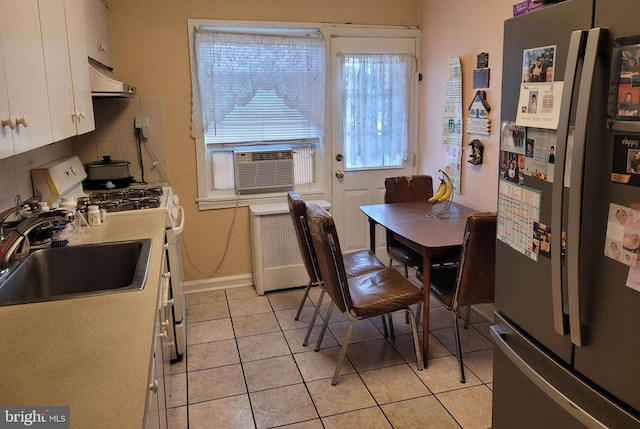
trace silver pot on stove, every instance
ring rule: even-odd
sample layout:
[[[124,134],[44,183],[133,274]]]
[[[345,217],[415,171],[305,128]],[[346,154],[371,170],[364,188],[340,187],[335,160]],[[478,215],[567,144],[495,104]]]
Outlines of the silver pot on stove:
[[[84,189],[98,190],[124,188],[128,187],[132,182],[134,178],[130,175],[129,170],[130,161],[112,160],[110,155],[105,155],[102,160],[88,163],[84,165],[87,174],[87,178],[83,183]]]

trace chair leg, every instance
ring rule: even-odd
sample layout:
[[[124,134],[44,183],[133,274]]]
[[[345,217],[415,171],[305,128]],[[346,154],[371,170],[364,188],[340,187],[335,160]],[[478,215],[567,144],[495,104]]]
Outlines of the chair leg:
[[[388,333],[387,323],[384,314],[381,318],[383,329],[383,334],[384,338],[388,338],[389,334]]]
[[[466,383],[464,372],[463,361],[460,336],[459,327],[457,320],[458,316],[459,316],[457,311],[453,311],[454,317],[454,328],[456,340],[456,347],[457,351],[459,368],[460,378],[460,383]]]
[[[309,338],[312,331],[320,309],[323,299],[325,293],[325,289],[321,287],[321,291],[315,308],[311,319],[303,342],[303,347],[308,345]]]
[[[336,368],[331,384],[335,386],[337,384],[342,364],[346,354],[353,328],[356,319],[351,319],[350,323],[344,338],[341,350]]]
[[[422,307],[422,303],[418,303],[415,315],[418,325],[420,324],[420,319]],[[406,312],[405,314],[405,323],[408,324],[409,324],[409,316]]]
[[[321,329],[318,340],[317,341],[315,349],[314,349],[316,352],[320,350],[321,344],[332,313],[333,309],[336,305],[332,301],[327,312],[325,316],[325,320]]]
[[[471,310],[471,305],[468,305],[466,309],[466,314],[464,328],[467,329],[468,329],[469,325]]]
[[[417,361],[417,367],[419,371],[422,371],[424,367],[420,349],[420,345],[418,335],[418,331],[417,326],[416,319],[413,312],[410,308],[407,308],[407,312],[409,315],[410,321],[413,337]]]
[[[391,314],[388,314],[389,328],[387,328],[387,319],[385,319],[385,315],[382,315],[381,317],[383,329],[383,334],[384,338],[390,338],[394,339],[395,337],[393,323],[391,316]]]
[[[306,287],[304,291],[303,297],[301,301],[297,310],[297,312],[294,318],[294,320],[298,320],[301,313],[303,307],[308,296],[310,289],[312,285],[312,281],[310,280]]]

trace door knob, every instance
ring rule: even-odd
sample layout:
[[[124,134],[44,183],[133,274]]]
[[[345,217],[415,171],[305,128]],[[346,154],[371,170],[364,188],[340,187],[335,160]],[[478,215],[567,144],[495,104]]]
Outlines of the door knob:
[[[341,170],[336,170],[335,175],[338,179],[342,179],[344,176],[344,172]]]

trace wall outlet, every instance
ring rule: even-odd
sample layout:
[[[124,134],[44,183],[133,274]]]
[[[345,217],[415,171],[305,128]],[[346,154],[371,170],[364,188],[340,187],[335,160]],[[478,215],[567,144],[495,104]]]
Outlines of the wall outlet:
[[[147,117],[135,117],[134,121],[134,125],[136,129],[141,129],[145,126],[149,127],[149,121]]]
[[[135,117],[134,120],[134,126],[136,130],[141,130],[141,133],[144,138],[148,138],[150,129],[149,125],[149,121],[147,117]]]

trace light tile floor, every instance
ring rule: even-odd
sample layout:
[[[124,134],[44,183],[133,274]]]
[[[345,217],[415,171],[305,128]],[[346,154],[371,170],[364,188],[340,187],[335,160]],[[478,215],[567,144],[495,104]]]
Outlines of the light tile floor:
[[[334,310],[321,350],[314,353],[313,348],[322,320],[318,320],[309,346],[303,347],[302,342],[320,290],[314,287],[298,322],[293,319],[303,293],[302,289],[268,293],[259,297],[252,287],[191,294],[187,295],[187,353],[181,361],[171,365],[169,411],[170,429],[237,429],[286,427],[299,429],[364,427],[371,428],[444,428],[485,429],[491,427],[492,379],[492,344],[489,338],[489,322],[473,311],[469,330],[461,329],[467,384],[459,383],[452,316],[435,298],[431,298],[429,368],[417,371],[411,333],[402,313],[394,314],[395,339],[384,339],[379,318],[356,322],[339,384],[330,386],[348,317]],[[327,296],[320,314],[326,312]]]

